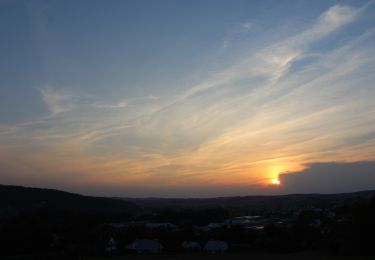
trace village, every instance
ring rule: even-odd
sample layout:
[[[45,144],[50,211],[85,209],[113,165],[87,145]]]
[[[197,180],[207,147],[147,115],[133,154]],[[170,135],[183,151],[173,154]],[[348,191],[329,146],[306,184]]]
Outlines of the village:
[[[179,225],[169,222],[152,222],[143,220],[123,222],[107,223],[114,235],[109,238],[105,246],[106,253],[110,255],[124,253],[155,254],[163,252],[183,252],[221,253],[237,251],[250,250],[262,244],[265,237],[269,237],[269,232],[284,234],[291,233],[295,227],[296,223],[300,221],[301,215],[309,215],[308,219],[304,220],[309,231],[320,233],[327,232],[329,222],[337,221],[337,216],[333,211],[310,207],[308,210],[298,211],[287,217],[279,217],[279,213],[266,216],[255,215],[230,217],[221,222],[210,222],[205,225]],[[132,242],[128,238],[137,236]]]

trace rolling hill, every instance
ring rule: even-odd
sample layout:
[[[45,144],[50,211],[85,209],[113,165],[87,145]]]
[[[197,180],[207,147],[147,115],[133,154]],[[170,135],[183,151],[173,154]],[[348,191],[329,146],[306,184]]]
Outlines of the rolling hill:
[[[85,196],[52,189],[31,188],[27,187],[4,185],[0,185],[0,214],[17,213],[21,211],[38,210],[68,210],[94,212],[113,213],[129,213],[137,211],[138,207],[133,203],[118,199],[98,197]]]

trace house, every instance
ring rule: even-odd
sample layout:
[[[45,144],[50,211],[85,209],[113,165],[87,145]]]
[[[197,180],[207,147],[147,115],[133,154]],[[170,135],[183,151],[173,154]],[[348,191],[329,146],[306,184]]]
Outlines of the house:
[[[158,241],[159,240],[140,239],[139,240],[137,239],[131,244],[127,246],[127,249],[134,250],[138,252],[139,253],[147,252],[150,253],[159,253],[163,247]]]
[[[204,251],[212,253],[221,253],[227,251],[228,249],[229,248],[227,243],[223,241],[217,240],[209,240],[206,244],[204,248]]]
[[[182,243],[182,247],[186,250],[194,251],[198,251],[201,250],[201,247],[199,243],[195,241],[185,241]]]
[[[112,253],[117,250],[117,245],[113,237],[111,237],[107,243],[107,244],[105,248],[106,252],[111,253]]]

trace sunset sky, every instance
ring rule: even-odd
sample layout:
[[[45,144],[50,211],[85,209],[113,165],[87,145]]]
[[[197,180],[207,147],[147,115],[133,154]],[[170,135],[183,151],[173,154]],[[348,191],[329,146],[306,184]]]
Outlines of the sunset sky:
[[[345,192],[375,188],[375,1],[248,1],[232,0],[86,1],[34,1],[0,0],[0,183],[52,188],[92,195],[146,197],[200,197],[308,192]],[[275,177],[282,181],[278,186]]]

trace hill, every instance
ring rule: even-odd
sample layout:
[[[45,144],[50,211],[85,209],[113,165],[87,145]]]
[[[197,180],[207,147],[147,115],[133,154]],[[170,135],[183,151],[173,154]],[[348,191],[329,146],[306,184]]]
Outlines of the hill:
[[[31,188],[27,187],[4,185],[0,185],[0,215],[9,214],[15,214],[22,212],[36,210],[53,211],[65,210],[108,213],[129,213],[137,211],[138,207],[134,204],[120,199],[85,196],[52,189]]]

